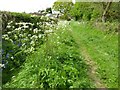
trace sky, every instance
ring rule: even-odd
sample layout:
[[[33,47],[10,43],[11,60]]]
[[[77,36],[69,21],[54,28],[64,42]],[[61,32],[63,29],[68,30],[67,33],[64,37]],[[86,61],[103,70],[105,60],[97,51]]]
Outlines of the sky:
[[[48,8],[46,7],[51,7],[55,1],[58,1],[56,0],[0,0],[0,10],[3,11],[19,12],[24,12],[28,13],[33,12],[38,12],[38,10],[42,10]],[[74,4],[75,0],[74,0],[72,0]],[[77,0],[75,1],[80,1],[81,0]],[[64,0],[62,1],[66,1],[68,0]],[[118,1],[120,0],[115,0]]]
[[[0,10],[3,11],[19,12],[24,12],[28,13],[33,12],[37,12],[38,10],[42,10],[48,8],[46,7],[51,7],[56,0],[0,0]]]

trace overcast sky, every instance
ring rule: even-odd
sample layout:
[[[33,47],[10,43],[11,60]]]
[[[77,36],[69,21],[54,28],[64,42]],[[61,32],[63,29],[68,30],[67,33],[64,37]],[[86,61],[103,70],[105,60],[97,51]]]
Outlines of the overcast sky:
[[[47,7],[51,7],[56,0],[0,0],[0,10],[5,11],[20,12],[24,12],[24,11],[28,13],[31,12],[37,12],[39,10],[46,9]]]
[[[5,11],[20,12],[28,12],[26,13],[33,12],[37,12],[38,10],[42,10],[48,8],[46,7],[51,7],[55,1],[58,1],[56,0],[0,0],[0,9],[1,11]],[[87,1],[102,1],[100,0],[84,0]],[[77,1],[83,1],[81,0],[76,0]],[[120,1],[120,0],[113,0],[116,1]],[[67,0],[62,0],[65,1],[69,1]],[[71,1],[75,2],[75,0],[74,0]],[[101,0],[103,1],[105,0]]]

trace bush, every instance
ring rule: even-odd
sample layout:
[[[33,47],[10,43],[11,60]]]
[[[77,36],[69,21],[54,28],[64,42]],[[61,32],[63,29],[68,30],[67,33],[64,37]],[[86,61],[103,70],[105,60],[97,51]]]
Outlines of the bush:
[[[45,30],[51,30],[55,24],[55,19],[52,19],[44,16],[38,17],[40,16],[32,17],[32,16],[28,14],[18,13],[7,13],[7,16],[5,12],[4,14],[3,17],[3,22],[2,22],[4,26],[2,33],[2,45],[3,43],[2,52],[2,58],[3,64],[7,64],[6,65],[5,71],[8,72],[17,68],[24,62],[27,55],[29,55],[35,51],[37,47],[44,43],[46,36]]]
[[[90,23],[97,29],[104,31],[107,33],[113,33],[118,32],[119,23],[117,22],[111,22],[113,23],[109,22],[104,23],[102,22],[96,22],[92,23],[94,22]]]

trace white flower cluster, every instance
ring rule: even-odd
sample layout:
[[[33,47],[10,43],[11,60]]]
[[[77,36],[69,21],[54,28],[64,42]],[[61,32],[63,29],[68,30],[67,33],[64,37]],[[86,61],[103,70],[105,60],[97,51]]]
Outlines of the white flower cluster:
[[[33,39],[37,39],[39,37],[36,35],[34,35],[30,38]]]
[[[17,46],[26,53],[30,53],[34,51],[36,46],[39,45],[43,38],[44,40],[46,36],[46,33],[49,34],[53,32],[53,29],[52,29],[54,25],[53,26],[54,21],[53,20],[48,18],[49,17],[42,16],[41,19],[42,19],[41,22],[34,23],[26,22],[18,22],[18,23],[14,21],[10,21],[7,26],[6,28],[7,32],[2,31],[6,34],[4,34],[2,35],[2,39],[8,41],[9,41],[13,44],[11,45],[15,45]],[[9,57],[11,58],[9,59],[14,59],[14,55]]]
[[[38,33],[38,28],[36,28],[32,31],[35,33]]]
[[[8,24],[6,28],[11,28],[10,24],[9,26]]]
[[[53,33],[53,30],[45,30],[45,33]]]
[[[33,23],[25,22],[18,22],[20,23],[15,23],[15,25],[25,25],[23,26],[29,25],[33,25],[31,26],[35,25]]]
[[[2,35],[2,38],[6,40],[9,40],[9,36],[7,34],[3,34],[5,35]]]
[[[38,37],[40,38],[44,35],[41,34],[39,34]]]
[[[10,25],[14,22],[12,21],[11,21],[7,24]]]

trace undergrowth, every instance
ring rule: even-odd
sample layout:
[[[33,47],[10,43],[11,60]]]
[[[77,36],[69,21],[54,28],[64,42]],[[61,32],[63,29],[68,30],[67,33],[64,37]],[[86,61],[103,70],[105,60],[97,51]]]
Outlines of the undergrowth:
[[[80,54],[78,48],[77,44],[76,44],[74,39],[68,31],[69,28],[70,30],[69,26],[62,26],[53,31],[55,32],[54,33],[48,34],[46,39],[46,43],[45,43],[42,45],[40,47],[36,52],[31,55],[27,57],[24,63],[21,67],[22,68],[19,72],[19,73],[12,77],[11,81],[5,84],[4,87],[7,88],[87,88],[94,87],[92,83],[90,81],[87,75],[88,68]]]

